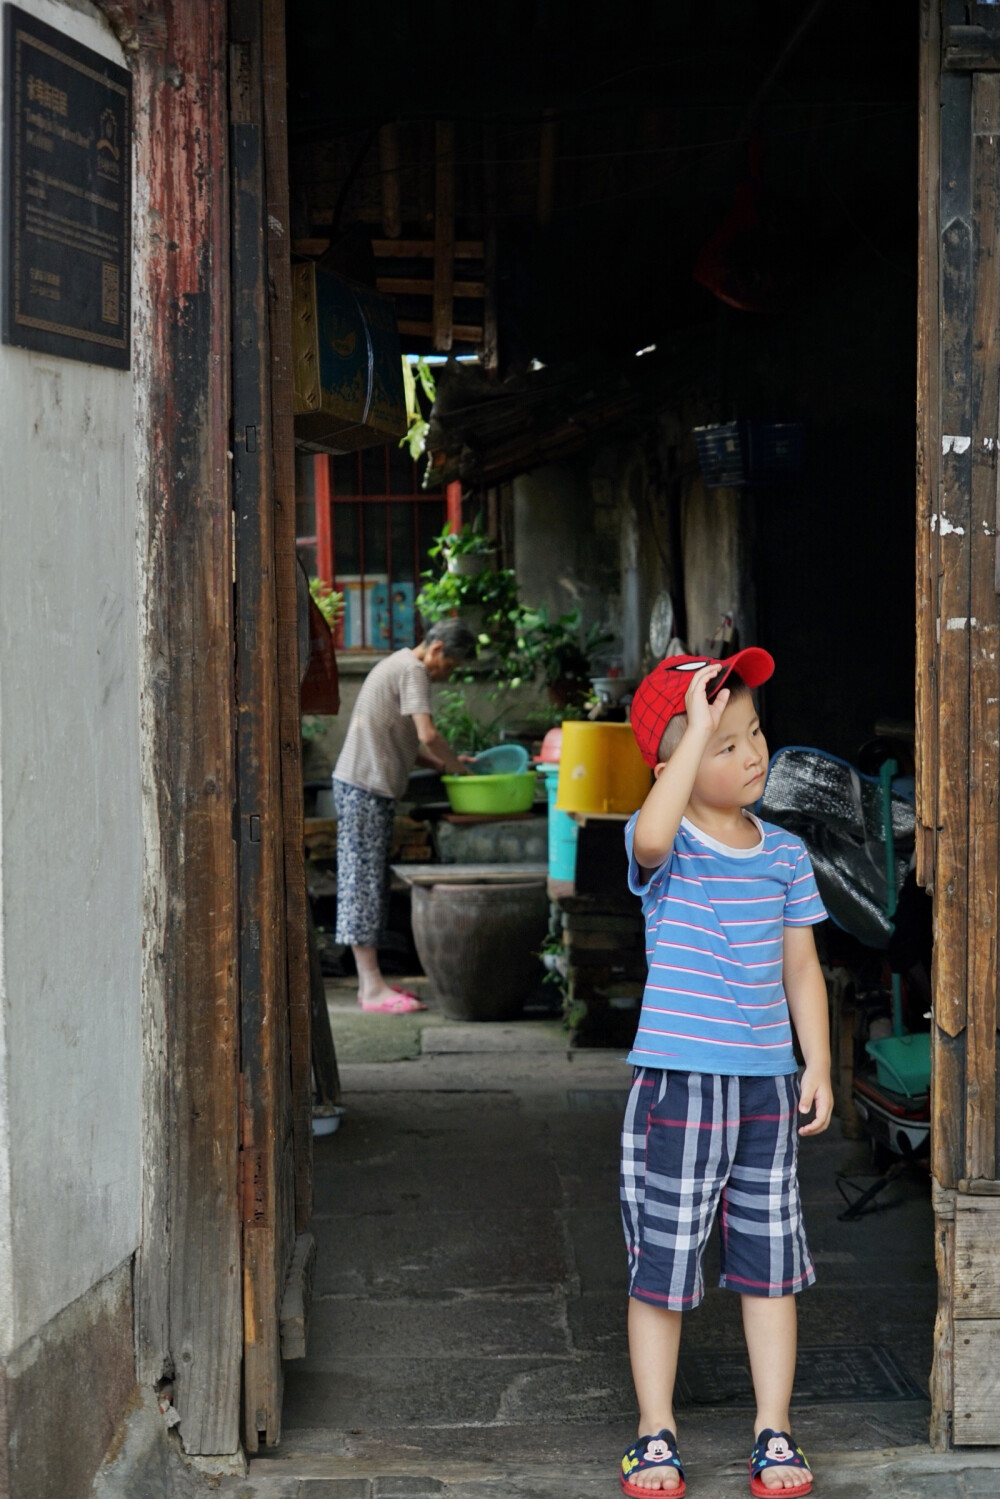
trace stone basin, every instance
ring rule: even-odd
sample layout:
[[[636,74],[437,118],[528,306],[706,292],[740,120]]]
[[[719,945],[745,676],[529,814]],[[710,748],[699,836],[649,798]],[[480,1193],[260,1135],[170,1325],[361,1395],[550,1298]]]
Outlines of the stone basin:
[[[500,1021],[516,1018],[543,972],[538,954],[547,934],[549,908],[545,878],[535,880],[477,883],[456,881],[412,885],[412,930],[417,951],[446,1017],[462,1020]]]

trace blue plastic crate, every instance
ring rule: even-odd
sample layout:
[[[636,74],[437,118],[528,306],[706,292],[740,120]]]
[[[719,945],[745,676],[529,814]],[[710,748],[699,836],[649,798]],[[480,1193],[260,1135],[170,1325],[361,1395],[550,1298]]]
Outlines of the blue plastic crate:
[[[749,487],[789,482],[802,471],[804,446],[804,425],[798,422],[775,423],[743,420],[734,422],[696,427],[694,433],[702,475],[707,487]]]

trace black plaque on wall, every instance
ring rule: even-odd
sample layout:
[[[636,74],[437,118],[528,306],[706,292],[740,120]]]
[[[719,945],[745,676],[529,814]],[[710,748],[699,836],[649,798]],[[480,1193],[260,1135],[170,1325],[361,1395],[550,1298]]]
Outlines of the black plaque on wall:
[[[130,366],[131,77],[127,71],[11,4],[4,5],[4,86],[2,127],[4,215],[3,236],[3,341],[23,348],[124,369]]]

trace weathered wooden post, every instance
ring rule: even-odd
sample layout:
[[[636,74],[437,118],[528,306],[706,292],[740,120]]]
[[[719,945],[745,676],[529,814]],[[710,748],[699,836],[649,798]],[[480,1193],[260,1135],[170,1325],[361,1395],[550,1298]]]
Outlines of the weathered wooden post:
[[[997,1144],[997,1041],[998,743],[1000,696],[997,530],[1000,381],[1000,18],[987,11],[988,26],[965,26],[966,7],[948,0],[921,0],[917,599],[918,877],[935,895],[932,1049],[932,1173],[940,1299],[935,1335],[931,1437],[934,1445],[1000,1443],[995,1367],[1000,1345],[1000,1280],[995,1269],[1000,1216]]]

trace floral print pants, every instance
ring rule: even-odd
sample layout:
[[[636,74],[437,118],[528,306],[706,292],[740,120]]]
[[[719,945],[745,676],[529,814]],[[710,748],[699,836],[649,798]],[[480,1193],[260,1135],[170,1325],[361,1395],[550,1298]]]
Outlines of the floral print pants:
[[[387,916],[388,898],[388,866],[391,849],[395,806],[393,799],[378,795],[334,778],[333,787],[337,818],[337,910],[335,940],[344,945],[376,946]]]

